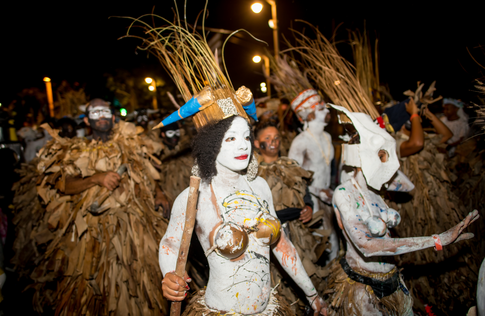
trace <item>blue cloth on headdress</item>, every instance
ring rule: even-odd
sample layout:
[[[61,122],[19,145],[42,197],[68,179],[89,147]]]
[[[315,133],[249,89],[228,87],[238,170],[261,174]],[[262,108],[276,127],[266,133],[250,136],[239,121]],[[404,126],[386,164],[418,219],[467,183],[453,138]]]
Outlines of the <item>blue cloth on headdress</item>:
[[[389,123],[391,124],[393,128],[396,132],[400,130],[403,125],[410,119],[410,116],[406,110],[406,108],[405,103],[409,102],[409,98],[391,107],[385,109],[384,111],[387,115],[389,119]]]
[[[201,106],[198,100],[194,97],[193,97],[177,111],[174,112],[167,117],[162,121],[163,126],[166,126],[177,121],[195,114],[198,112]]]
[[[463,108],[464,104],[462,101],[456,99],[448,98],[444,98],[443,101],[443,105],[448,104],[452,104],[457,107],[459,108]]]
[[[243,106],[244,109],[248,115],[252,117],[255,121],[258,121],[256,114],[256,108],[254,98],[252,102],[252,103],[246,106]]]

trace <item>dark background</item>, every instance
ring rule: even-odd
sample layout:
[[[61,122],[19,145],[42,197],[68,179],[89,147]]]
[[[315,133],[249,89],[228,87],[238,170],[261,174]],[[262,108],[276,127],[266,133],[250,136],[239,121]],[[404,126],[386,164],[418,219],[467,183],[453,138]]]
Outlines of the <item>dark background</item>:
[[[63,80],[82,83],[90,97],[101,96],[105,87],[105,74],[121,69],[144,76],[164,76],[170,81],[157,60],[141,50],[136,55],[136,46],[141,43],[134,39],[119,39],[125,32],[130,20],[113,17],[118,16],[136,17],[152,12],[173,20],[174,1],[145,1],[115,2],[111,1],[21,2],[4,1],[0,6],[0,62],[0,102],[5,105],[24,88],[37,87],[44,89],[43,76],[52,78],[54,87]],[[425,8],[421,2],[385,3],[360,2],[356,4],[347,2],[277,0],[279,26],[285,37],[291,40],[290,27],[301,30],[303,25],[294,20],[303,19],[319,27],[323,34],[330,37],[338,24],[337,39],[348,39],[348,30],[363,29],[364,23],[372,38],[379,38],[380,70],[381,83],[387,83],[395,100],[401,100],[403,90],[415,89],[417,80],[428,84],[437,79],[437,95],[472,101],[477,96],[473,86],[475,79],[482,77],[483,69],[474,61],[467,49],[480,64],[485,65],[484,49],[478,46],[483,43],[485,29],[481,9],[465,2],[454,2],[452,7],[440,2]],[[264,9],[258,16],[250,11],[251,1],[210,0],[208,4],[209,15],[205,26],[232,30],[245,28],[257,37],[267,41],[271,51],[273,47],[272,32],[266,23],[271,17],[270,5],[263,1]],[[254,53],[263,52],[264,46],[248,39],[240,45],[229,43],[226,49],[225,57],[234,87],[244,84],[255,90],[263,79],[261,67],[250,61]],[[203,10],[205,1],[187,2],[187,19],[189,23],[194,22],[199,12]],[[345,57],[351,58],[349,47],[345,44],[338,44]],[[183,13],[184,1],[177,1],[179,12]],[[284,40],[280,35],[280,49],[285,49]]]

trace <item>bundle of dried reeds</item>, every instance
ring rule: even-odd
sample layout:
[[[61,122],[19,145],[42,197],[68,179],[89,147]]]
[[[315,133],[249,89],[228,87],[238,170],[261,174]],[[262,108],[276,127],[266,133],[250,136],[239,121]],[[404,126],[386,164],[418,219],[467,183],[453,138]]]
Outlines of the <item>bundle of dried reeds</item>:
[[[134,124],[121,122],[115,127],[111,139],[106,143],[81,139],[63,139],[47,127],[53,138],[41,152],[35,166],[26,164],[20,172],[24,177],[14,187],[16,194],[14,203],[16,214],[14,221],[17,233],[14,249],[16,253],[13,262],[17,269],[29,274],[32,284],[28,287],[35,290],[33,301],[34,308],[42,313],[45,308],[55,310],[57,315],[99,315],[103,314],[158,315],[167,313],[167,303],[160,292],[162,276],[158,261],[158,245],[167,227],[167,222],[160,212],[154,211],[154,192],[159,175],[153,165],[161,163],[153,156],[160,148],[159,144],[138,136]],[[113,192],[97,185],[77,195],[64,195],[57,189],[63,187],[67,176],[84,177],[110,170],[116,171],[124,163],[129,171],[123,174],[120,184]]]
[[[380,92],[378,49],[378,39],[375,40],[373,53],[368,36],[367,31],[362,34],[359,30],[350,32],[350,44],[352,48],[355,68],[356,72],[356,76],[363,89],[367,94],[370,100],[374,102],[381,100]]]
[[[149,51],[155,55],[172,78],[186,102],[205,88],[210,86],[213,97],[207,100],[207,104],[203,104],[204,111],[198,112],[194,117],[194,121],[197,128],[211,122],[224,118],[224,114],[217,104],[215,100],[231,98],[240,115],[247,118],[246,114],[236,97],[232,84],[219,67],[219,64],[210,48],[205,37],[204,24],[206,12],[203,13],[203,28],[202,35],[195,32],[188,29],[187,20],[182,22],[178,16],[178,10],[175,5],[176,12],[175,23],[155,14],[150,14],[135,18],[127,18],[133,21],[128,29],[126,37],[133,37],[141,39],[143,43],[138,49]],[[160,27],[152,26],[143,20],[148,17],[153,21],[161,21],[164,25]],[[135,26],[141,27],[143,34],[139,35],[135,34]]]
[[[315,82],[319,89],[330,99],[332,103],[342,106],[353,112],[361,112],[369,115],[375,120],[379,115],[367,93],[360,83],[356,75],[355,69],[350,62],[343,58],[339,53],[335,44],[330,42],[316,27],[310,25],[317,38],[313,39],[300,32],[294,30],[294,36],[297,44],[291,47],[286,51],[291,51],[298,52],[305,60],[307,69],[305,70],[309,77]]]
[[[301,71],[295,60],[291,59],[288,55],[276,58],[271,58],[271,62],[270,64],[272,75],[268,79],[275,88],[279,95],[282,97],[288,98],[290,101],[295,98],[298,94],[307,89],[313,89],[313,88],[308,79]]]

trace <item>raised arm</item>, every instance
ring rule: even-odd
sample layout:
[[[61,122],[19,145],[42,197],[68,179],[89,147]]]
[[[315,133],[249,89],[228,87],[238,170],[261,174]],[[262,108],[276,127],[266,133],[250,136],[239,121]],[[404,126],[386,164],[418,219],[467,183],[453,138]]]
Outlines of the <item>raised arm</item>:
[[[409,139],[400,145],[400,151],[401,157],[406,157],[411,155],[419,151],[423,148],[424,144],[424,134],[421,123],[420,118],[418,114],[419,111],[413,99],[410,99],[410,101],[404,105],[406,105],[406,110],[411,116],[411,131]]]
[[[362,218],[353,210],[354,204],[347,195],[339,193],[334,197],[334,209],[338,219],[339,225],[343,226],[344,231],[354,245],[365,257],[380,256],[392,256],[417,251],[435,246],[435,240],[431,237],[388,238],[372,237]],[[456,242],[474,237],[472,233],[461,233],[465,228],[474,221],[479,218],[478,212],[476,210],[468,214],[466,218],[454,227],[444,233],[438,234],[443,246]]]
[[[442,137],[440,141],[440,143],[445,143],[454,136],[453,135],[453,134],[449,128],[427,108],[425,108],[424,111],[425,116],[430,120],[433,126],[438,134],[442,135]]]

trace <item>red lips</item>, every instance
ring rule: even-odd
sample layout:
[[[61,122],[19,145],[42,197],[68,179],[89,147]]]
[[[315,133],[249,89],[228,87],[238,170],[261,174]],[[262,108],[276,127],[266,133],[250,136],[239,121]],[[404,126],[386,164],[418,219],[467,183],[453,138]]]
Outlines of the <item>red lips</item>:
[[[242,156],[235,157],[235,159],[240,160],[246,160],[248,157],[248,155],[240,155]]]

